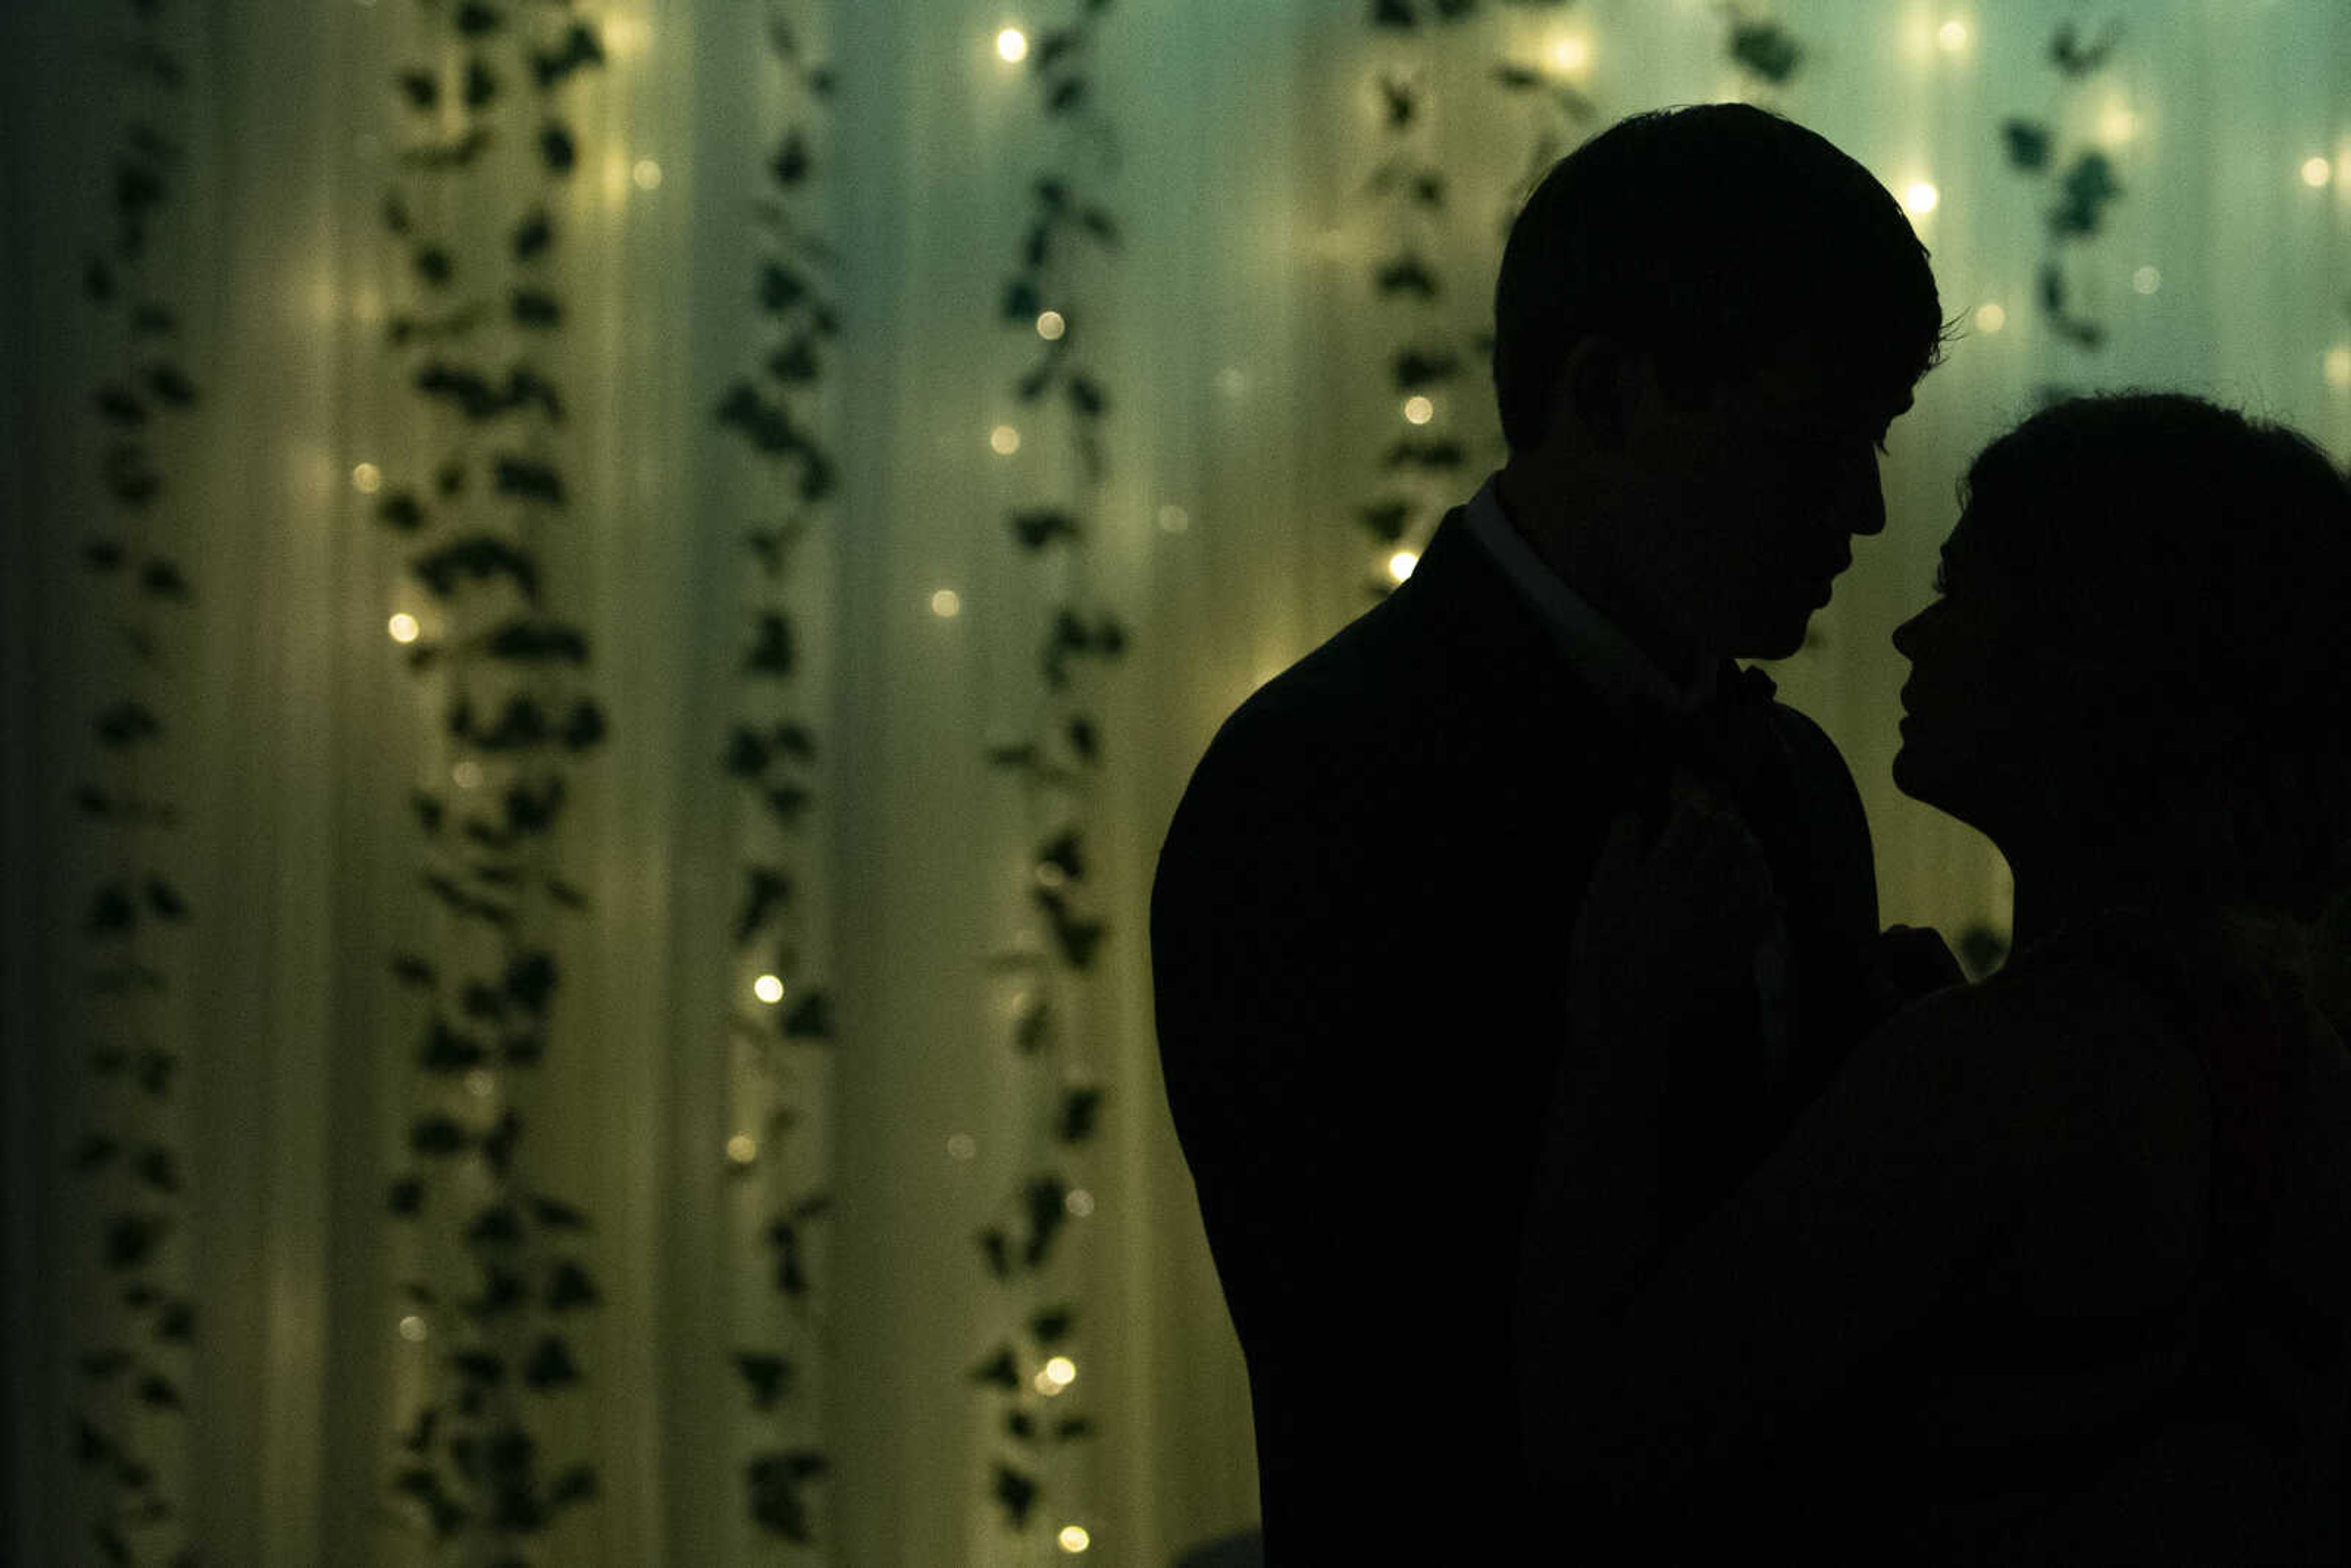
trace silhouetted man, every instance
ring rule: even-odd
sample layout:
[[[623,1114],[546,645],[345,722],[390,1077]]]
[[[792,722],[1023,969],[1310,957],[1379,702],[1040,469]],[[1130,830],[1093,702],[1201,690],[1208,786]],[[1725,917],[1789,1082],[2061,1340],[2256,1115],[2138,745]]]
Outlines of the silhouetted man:
[[[1751,107],[1721,103],[1627,119],[1561,161],[1529,199],[1510,232],[1497,286],[1494,376],[1510,462],[1438,526],[1411,578],[1384,601],[1254,695],[1221,727],[1178,808],[1160,860],[1151,914],[1158,1028],[1167,1092],[1250,1375],[1269,1558],[1277,1565],[1507,1563],[1573,1549],[1575,1523],[1525,1494],[1510,1376],[1510,1292],[1541,1110],[1576,1032],[1560,988],[1568,930],[1611,818],[1629,809],[1658,820],[1677,777],[1730,802],[1765,847],[1786,909],[1781,934],[1758,948],[1755,983],[1722,998],[1675,1054],[1660,1143],[1669,1227],[1688,1227],[1752,1166],[1874,1016],[1870,951],[1878,934],[1871,846],[1857,791],[1832,743],[1730,659],[1792,654],[1861,536],[1885,526],[1874,450],[1939,353],[1942,322],[1926,251],[1881,183],[1817,134]]]

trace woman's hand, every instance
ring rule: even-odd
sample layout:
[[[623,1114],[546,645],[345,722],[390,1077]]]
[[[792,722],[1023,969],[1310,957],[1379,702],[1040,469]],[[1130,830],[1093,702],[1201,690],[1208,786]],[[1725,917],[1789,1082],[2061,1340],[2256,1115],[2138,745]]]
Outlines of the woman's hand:
[[[1675,1019],[1728,992],[1747,992],[1754,984],[1756,954],[1783,913],[1761,845],[1738,818],[1695,791],[1677,790],[1675,807],[1655,843],[1645,848],[1640,820],[1626,813],[1613,823],[1571,935],[1570,1018],[1613,1030]]]

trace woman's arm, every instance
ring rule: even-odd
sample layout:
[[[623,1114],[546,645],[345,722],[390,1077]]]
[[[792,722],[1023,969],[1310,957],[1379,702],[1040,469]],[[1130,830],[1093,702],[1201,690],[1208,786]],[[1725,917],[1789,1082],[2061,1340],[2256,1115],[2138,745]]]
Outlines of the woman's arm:
[[[1601,1074],[1560,1105],[1522,1250],[1518,1343],[1523,1431],[1538,1479],[1620,1508],[1664,1501],[1842,1386],[1868,1359],[1924,1314],[2064,1144],[2067,1119],[2097,1093],[2088,1053],[2059,1048],[2066,1021],[2028,988],[1999,982],[1936,995],[1896,1017],[1866,1040],[1750,1181],[1669,1256],[1658,1258],[1654,1219],[1655,1144],[1626,1115],[1627,1078]]]

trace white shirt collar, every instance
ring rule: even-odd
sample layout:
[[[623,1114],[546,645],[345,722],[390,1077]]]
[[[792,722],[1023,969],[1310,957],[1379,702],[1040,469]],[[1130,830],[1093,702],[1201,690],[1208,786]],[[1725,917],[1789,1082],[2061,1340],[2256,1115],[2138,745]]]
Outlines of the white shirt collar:
[[[1541,617],[1576,669],[1613,705],[1620,707],[1645,700],[1661,703],[1671,709],[1688,711],[1712,696],[1719,678],[1717,664],[1707,662],[1688,688],[1680,688],[1621,630],[1603,616],[1538,556],[1508,517],[1499,498],[1499,470],[1489,476],[1464,509],[1466,528]]]

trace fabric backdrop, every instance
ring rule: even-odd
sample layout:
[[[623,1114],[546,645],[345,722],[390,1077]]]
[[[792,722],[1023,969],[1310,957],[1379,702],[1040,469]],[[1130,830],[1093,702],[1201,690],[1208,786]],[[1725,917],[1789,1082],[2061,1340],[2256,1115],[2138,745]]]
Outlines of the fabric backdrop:
[[[531,1157],[549,1186],[595,1217],[588,1249],[604,1301],[574,1335],[589,1392],[545,1431],[594,1459],[601,1495],[564,1517],[535,1561],[612,1567],[822,1561],[869,1566],[1046,1562],[1062,1522],[1082,1522],[1093,1560],[1134,1566],[1249,1525],[1256,1511],[1245,1378],[1162,1104],[1143,915],[1159,839],[1192,765],[1222,716],[1258,685],[1370,603],[1388,555],[1353,520],[1387,486],[1381,452],[1407,430],[1388,360],[1417,324],[1489,326],[1492,275],[1516,183],[1543,124],[1492,66],[1523,60],[1571,81],[1600,123],[1641,108],[1744,96],[1815,127],[1909,196],[1947,308],[1970,331],[1897,427],[1884,468],[1891,519],[1821,613],[1817,646],[1773,668],[1845,750],[1878,841],[1886,918],[1956,929],[2006,919],[2003,868],[1980,839],[1894,793],[1887,777],[1903,667],[1886,636],[1923,599],[1964,461],[2048,384],[2184,386],[2297,424],[2351,455],[2351,15],[2337,0],[2143,0],[2103,68],[2068,87],[2049,61],[2058,24],[2102,16],[2053,0],[1864,5],[1794,0],[1753,10],[1806,50],[1784,85],[1740,68],[1722,11],[1696,0],[1484,7],[1468,24],[1376,31],[1365,5],[1283,0],[1119,0],[1099,21],[1096,105],[1123,157],[1113,174],[1068,159],[1115,201],[1125,244],[1084,277],[1094,361],[1113,397],[1091,589],[1132,637],[1103,682],[1091,878],[1111,924],[1084,1010],[1102,1130],[1082,1157],[1092,1212],[1072,1222],[1078,1384],[1094,1429],[1053,1471],[1050,1514],[1014,1542],[989,1497],[990,1396],[969,1377],[1003,1329],[973,1234],[1020,1173],[1024,1139],[1004,979],[985,961],[1019,936],[1034,847],[1019,795],[986,751],[1019,735],[1051,596],[1007,534],[1008,511],[1069,486],[1065,442],[999,455],[990,435],[1029,419],[1012,386],[1034,356],[998,318],[1031,183],[1060,144],[998,33],[1068,22],[1075,5],[870,1],[802,9],[800,25],[839,76],[819,190],[843,323],[820,416],[842,484],[799,559],[803,688],[820,738],[809,874],[799,893],[837,1036],[803,1085],[814,1159],[837,1201],[818,1251],[812,1375],[831,1472],[810,1552],[787,1551],[746,1517],[741,1468],[760,1430],[726,1359],[778,1316],[755,1188],[726,1174],[747,1102],[724,1023],[746,978],[726,936],[751,823],[720,765],[741,649],[747,521],[772,512],[778,480],[710,416],[741,370],[760,236],[749,218],[782,91],[758,5],[642,1],[597,9],[609,66],[576,89],[582,151],[565,217],[568,519],[546,543],[568,612],[592,632],[607,744],[579,773],[564,862],[595,912],[563,936],[563,985]],[[391,1520],[395,1427],[417,1387],[418,1348],[403,1341],[400,1241],[384,1210],[408,1113],[415,1017],[388,971],[425,927],[407,793],[444,766],[386,619],[415,600],[356,466],[422,451],[382,326],[402,279],[379,219],[396,106],[390,88],[413,25],[407,1],[193,0],[164,11],[183,41],[183,180],[151,237],[184,316],[185,357],[204,397],[163,448],[194,599],[168,623],[165,663],[175,722],[153,755],[185,814],[166,855],[192,917],[161,949],[173,1005],[153,1021],[184,1060],[170,1110],[183,1184],[177,1276],[197,1307],[163,1486],[211,1564],[418,1563],[432,1559]],[[16,0],[0,12],[0,429],[5,430],[5,1556],[29,1565],[94,1560],[72,1434],[101,1217],[69,1157],[87,1127],[81,929],[106,844],[69,798],[92,756],[89,723],[121,672],[106,604],[78,562],[99,486],[93,392],[121,355],[79,293],[123,121],[106,42],[130,29],[131,8]],[[2072,146],[2104,144],[2123,187],[2099,234],[2066,249],[2076,307],[2110,329],[2095,354],[2062,342],[2034,302],[2049,187],[2010,166],[2001,122],[2047,117]],[[1374,267],[1413,230],[1364,185],[1385,144],[1381,73],[1416,72],[1427,92],[1419,152],[1454,183],[1418,232],[1454,291],[1418,315],[1375,295]],[[1413,481],[1426,499],[1409,547],[1500,459],[1482,365],[1437,394],[1431,424],[1467,444],[1459,471]],[[1494,1376],[1493,1347],[1404,1343],[1383,1376]],[[1477,1042],[1436,1042],[1414,1071],[1461,1071]],[[1412,1160],[1412,1127],[1378,1129],[1364,1160]],[[1396,1477],[1445,1433],[1398,1430]]]

